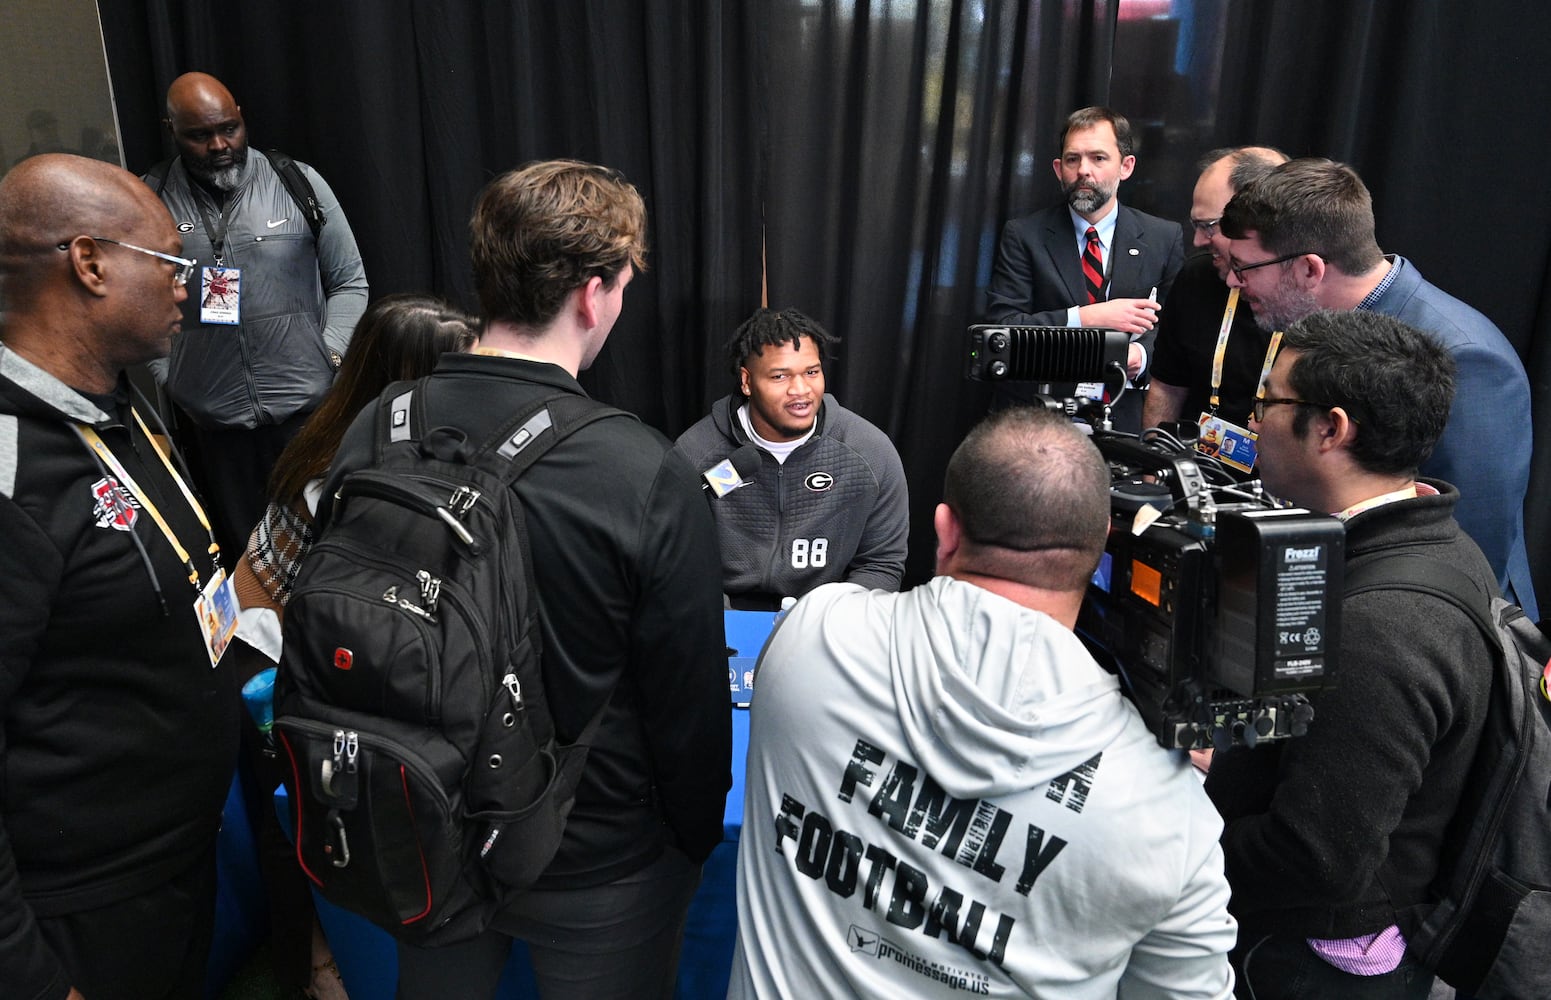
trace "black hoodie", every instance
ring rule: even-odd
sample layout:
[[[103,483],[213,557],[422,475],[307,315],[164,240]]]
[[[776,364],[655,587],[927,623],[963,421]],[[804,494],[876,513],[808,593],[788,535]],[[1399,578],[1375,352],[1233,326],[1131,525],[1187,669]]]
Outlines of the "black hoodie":
[[[33,918],[76,912],[128,899],[185,871],[211,850],[235,764],[240,708],[228,661],[212,670],[193,608],[197,593],[188,569],[141,502],[148,497],[190,554],[203,584],[211,577],[210,538],[130,410],[127,379],[106,414],[97,404],[0,345],[0,980],[7,995],[34,996],[63,984],[63,972],[38,933]],[[79,433],[91,425],[139,489],[133,503],[114,487],[119,479]],[[134,408],[154,426],[155,418],[142,403]]]

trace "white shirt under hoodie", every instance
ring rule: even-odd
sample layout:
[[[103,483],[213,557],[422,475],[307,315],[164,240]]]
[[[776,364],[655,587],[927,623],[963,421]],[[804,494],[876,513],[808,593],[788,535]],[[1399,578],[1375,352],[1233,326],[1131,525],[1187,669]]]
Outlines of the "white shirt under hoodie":
[[[1234,982],[1226,957],[1236,935],[1218,840],[1222,825],[1183,753],[1162,750],[1112,676],[1097,665],[1072,633],[1051,618],[960,580],[942,577],[900,595],[831,583],[799,600],[762,653],[751,711],[744,826],[738,864],[739,939],[728,997],[811,998],[979,995],[1084,1000],[1091,998],[1228,998]]]

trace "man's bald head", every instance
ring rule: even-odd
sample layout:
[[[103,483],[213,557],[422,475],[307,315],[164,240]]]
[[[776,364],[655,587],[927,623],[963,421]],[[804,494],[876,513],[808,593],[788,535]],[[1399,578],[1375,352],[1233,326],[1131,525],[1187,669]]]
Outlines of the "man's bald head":
[[[219,80],[205,73],[193,72],[178,77],[168,89],[165,120],[178,149],[185,168],[201,184],[217,192],[230,192],[240,182],[247,157],[247,137],[241,110],[230,92]]]
[[[1276,167],[1290,160],[1286,153],[1274,147],[1249,145],[1212,150],[1201,158],[1197,166],[1202,176],[1214,168],[1222,173],[1231,195],[1269,173]]]
[[[227,107],[237,109],[236,102],[228,88],[213,76],[200,72],[190,72],[177,77],[170,86],[166,98],[166,114],[169,121],[181,113],[185,114],[211,107]]]
[[[186,291],[176,279],[181,240],[168,210],[146,184],[115,165],[73,155],[53,154],[26,159],[0,180],[0,337],[7,348],[70,386],[88,392],[110,392],[126,367],[166,355],[179,328]]]
[[[1038,408],[1020,407],[995,412],[973,429],[949,460],[943,500],[961,525],[962,539],[951,567],[938,566],[938,572],[958,570],[1003,579],[1050,591],[1082,592],[1098,563],[1107,537],[1110,513],[1108,468],[1095,446],[1068,419]]]
[[[107,235],[130,241],[171,224],[170,214],[148,186],[123,169],[103,161],[67,154],[46,154],[25,159],[0,180],[0,298],[8,313],[28,307],[54,282],[66,278],[69,261],[56,247],[82,235]]]
[[[1258,146],[1243,146],[1215,149],[1204,155],[1198,163],[1200,175],[1194,189],[1191,213],[1192,241],[1196,247],[1210,248],[1213,264],[1222,278],[1226,279],[1229,264],[1230,242],[1217,225],[1228,202],[1237,191],[1261,178],[1288,159],[1287,155],[1272,147]]]

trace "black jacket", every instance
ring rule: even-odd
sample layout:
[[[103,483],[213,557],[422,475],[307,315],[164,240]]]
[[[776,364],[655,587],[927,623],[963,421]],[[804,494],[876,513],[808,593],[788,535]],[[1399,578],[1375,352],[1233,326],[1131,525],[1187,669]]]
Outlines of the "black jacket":
[[[1233,895],[1230,908],[1241,923],[1241,943],[1270,932],[1343,939],[1405,924],[1405,908],[1425,900],[1439,861],[1441,839],[1458,800],[1483,727],[1492,677],[1492,657],[1481,634],[1461,610],[1439,597],[1407,591],[1369,591],[1344,602],[1337,685],[1313,698],[1316,714],[1307,736],[1252,750],[1235,749],[1214,759],[1206,789],[1225,817],[1225,865]],[[1451,515],[1459,492],[1442,481],[1430,481],[1442,495],[1397,501],[1359,513],[1347,522],[1347,561],[1383,551],[1420,552],[1458,567],[1488,594],[1496,592],[1494,576],[1477,546],[1461,531]]]
[[[549,889],[603,884],[646,866],[670,843],[701,863],[722,839],[725,794],[730,786],[731,722],[715,530],[694,476],[661,434],[635,421],[612,419],[591,424],[559,443],[514,485],[527,517],[542,625],[544,679],[557,731],[568,741],[576,737],[606,697],[610,705],[597,731],[558,855],[538,885]],[[445,355],[424,392],[429,427],[455,426],[478,444],[516,413],[558,390],[583,394],[581,386],[559,366],[501,357]],[[332,465],[323,496],[332,496],[342,475],[369,463],[377,408],[373,404],[352,424]]]
[[[203,583],[209,579],[208,536],[128,410],[127,381],[110,413],[0,346],[0,770],[0,995],[29,997],[65,993],[64,973],[38,933],[32,918],[77,912],[125,900],[183,873],[211,851],[235,763],[240,711],[229,659],[212,671],[193,608],[196,592],[186,568],[146,510],[115,508],[116,480],[72,428],[78,422],[91,425],[194,558]]]
[[[1212,263],[1210,253],[1187,260],[1172,288],[1167,308],[1160,313],[1156,351],[1151,367],[1153,377],[1161,382],[1188,390],[1178,419],[1194,423],[1209,405],[1214,354],[1229,290]],[[1248,304],[1241,300],[1236,307],[1225,351],[1218,415],[1247,428],[1271,334],[1258,328]]]

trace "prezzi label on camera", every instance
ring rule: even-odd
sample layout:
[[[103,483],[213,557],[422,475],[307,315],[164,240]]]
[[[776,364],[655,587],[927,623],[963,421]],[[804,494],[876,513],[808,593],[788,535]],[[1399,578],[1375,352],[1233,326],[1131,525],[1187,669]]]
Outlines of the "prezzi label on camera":
[[[1280,679],[1302,678],[1322,675],[1324,671],[1326,636],[1325,608],[1327,581],[1328,544],[1320,543],[1311,545],[1286,544],[1278,546],[1275,555],[1277,573],[1274,615],[1272,625],[1276,677]]]

